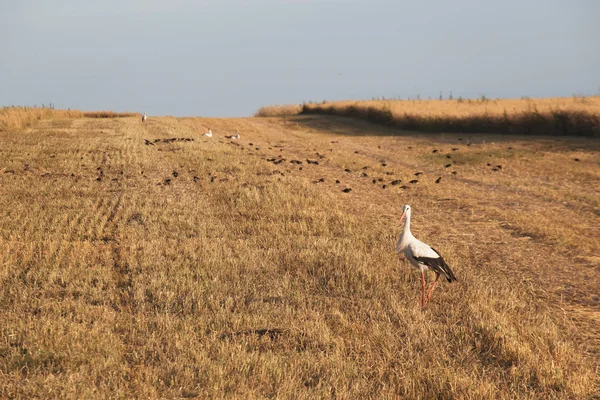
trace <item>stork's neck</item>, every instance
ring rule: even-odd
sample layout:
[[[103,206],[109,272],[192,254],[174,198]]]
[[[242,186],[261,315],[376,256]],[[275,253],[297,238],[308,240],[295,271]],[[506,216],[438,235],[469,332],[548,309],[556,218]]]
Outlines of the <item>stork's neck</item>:
[[[411,215],[409,214],[407,214],[405,219],[405,223],[403,229],[403,234],[410,233],[411,233],[410,228],[411,219]]]
[[[412,238],[414,238],[410,230],[410,215],[407,215],[405,219],[404,225],[399,239],[397,243],[397,251],[402,251],[407,247],[410,242]]]

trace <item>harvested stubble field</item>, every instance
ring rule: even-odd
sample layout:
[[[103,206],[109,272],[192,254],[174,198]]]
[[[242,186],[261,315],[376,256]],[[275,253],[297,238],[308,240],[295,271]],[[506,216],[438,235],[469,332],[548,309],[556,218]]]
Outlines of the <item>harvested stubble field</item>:
[[[591,139],[451,134],[413,134],[340,117],[298,116],[283,118],[216,119],[155,117],[142,124],[139,118],[42,120],[32,129],[0,133],[0,398],[263,398],[594,398],[600,394],[598,378],[600,351],[600,210],[600,142]],[[399,211],[405,202],[413,206],[413,233],[441,251],[459,279],[455,284],[440,283],[427,310],[419,309],[419,273],[393,252],[399,232]],[[223,136],[240,130],[242,139],[233,142]],[[210,126],[215,137],[201,137]]]

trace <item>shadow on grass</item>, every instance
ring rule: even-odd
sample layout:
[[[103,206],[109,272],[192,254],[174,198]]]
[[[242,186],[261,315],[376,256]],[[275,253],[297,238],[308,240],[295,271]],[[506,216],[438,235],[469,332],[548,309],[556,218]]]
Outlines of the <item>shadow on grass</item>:
[[[600,151],[600,142],[597,137],[567,136],[509,134],[487,133],[483,132],[471,133],[459,133],[442,131],[434,132],[424,132],[403,129],[393,126],[386,126],[370,122],[359,118],[345,117],[334,115],[303,114],[285,118],[286,124],[301,126],[306,129],[334,135],[349,136],[413,137],[435,140],[437,142],[445,142],[462,146],[470,144],[478,144],[490,142],[502,142],[529,141],[537,143],[546,143],[557,151],[566,150]]]
[[[325,104],[303,104],[301,115],[316,114],[341,116],[364,120],[381,125],[411,131],[434,133],[485,133],[526,135],[600,137],[600,115],[582,111],[539,111],[535,108],[518,113],[498,115],[486,114],[463,116],[430,116],[405,113],[401,114],[394,114],[389,108],[381,107],[363,107],[354,105],[344,106],[336,106]]]

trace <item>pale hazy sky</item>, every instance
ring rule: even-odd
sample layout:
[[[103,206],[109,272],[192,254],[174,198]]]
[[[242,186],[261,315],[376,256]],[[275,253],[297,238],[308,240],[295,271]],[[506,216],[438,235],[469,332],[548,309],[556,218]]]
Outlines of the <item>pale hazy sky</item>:
[[[436,0],[258,0],[254,1],[234,0],[104,0],[95,2],[75,0],[0,0],[0,106],[46,104],[53,102],[57,108],[74,108],[86,110],[145,111],[150,115],[249,116],[262,105],[340,99],[366,99],[374,97],[438,97],[440,91],[466,97],[569,96],[575,94],[596,94],[600,92],[600,1],[596,0]]]

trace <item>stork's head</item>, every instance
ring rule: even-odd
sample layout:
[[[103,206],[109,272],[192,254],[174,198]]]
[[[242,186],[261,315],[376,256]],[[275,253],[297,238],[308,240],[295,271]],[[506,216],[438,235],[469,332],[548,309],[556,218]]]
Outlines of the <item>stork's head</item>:
[[[400,219],[401,224],[403,222],[405,218],[408,219],[410,219],[411,213],[411,209],[410,205],[406,204],[405,204],[402,209],[402,213]]]

